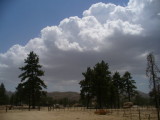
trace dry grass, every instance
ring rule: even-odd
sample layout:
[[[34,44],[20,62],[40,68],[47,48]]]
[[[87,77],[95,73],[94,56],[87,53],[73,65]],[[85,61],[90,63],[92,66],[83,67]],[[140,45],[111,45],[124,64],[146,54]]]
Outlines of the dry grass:
[[[33,110],[31,111],[20,111],[18,110],[10,111],[6,113],[7,112],[1,112],[0,115],[1,120],[102,120],[106,119],[111,120],[121,120],[123,119],[118,119],[120,118],[112,115],[98,115],[94,114],[94,110],[77,110],[73,109],[67,110],[69,109],[65,110],[61,109],[61,110],[48,111],[43,109],[44,110],[38,111]]]
[[[155,109],[148,109],[144,108],[143,110],[141,107],[140,111],[138,110],[140,109],[111,109],[106,111],[110,111],[105,115],[99,115],[95,114],[96,109],[92,109],[74,108],[59,109],[48,111],[47,107],[40,110],[42,111],[34,110],[28,111],[27,109],[23,110],[10,110],[7,112],[4,111],[6,110],[0,110],[0,120],[139,120],[139,112],[141,112],[140,113],[141,120],[148,120],[149,114],[150,116],[150,120],[156,120],[156,114]]]

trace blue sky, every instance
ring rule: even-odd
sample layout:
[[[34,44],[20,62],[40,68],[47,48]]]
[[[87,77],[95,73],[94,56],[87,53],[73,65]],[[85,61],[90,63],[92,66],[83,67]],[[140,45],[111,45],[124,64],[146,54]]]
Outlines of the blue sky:
[[[120,5],[125,5],[129,1],[125,0],[1,0],[0,5],[1,9],[0,16],[0,52],[5,53],[12,45],[17,44],[24,45],[31,39],[39,35],[41,29],[47,26],[58,25],[62,19],[73,16],[77,16],[82,17],[82,15],[83,11],[87,9],[93,4],[99,2],[109,3],[109,2]]]
[[[138,89],[144,92],[149,92],[149,81],[145,74],[146,64],[146,57],[148,53],[152,52],[155,54],[157,63],[159,63],[160,55],[159,51],[160,37],[159,30],[160,32],[160,0],[84,0],[0,0],[0,83],[3,82],[8,90],[14,91],[16,86],[21,81],[18,77],[20,73],[19,67],[24,66],[24,60],[30,51],[34,51],[39,55],[41,63],[45,72],[44,80],[48,86],[48,91],[75,91],[79,92],[79,81],[83,79],[82,72],[86,71],[87,67],[92,67],[97,63],[103,60],[109,64],[110,71],[113,73],[117,70],[122,76],[127,70],[131,73],[134,80],[136,81]]]

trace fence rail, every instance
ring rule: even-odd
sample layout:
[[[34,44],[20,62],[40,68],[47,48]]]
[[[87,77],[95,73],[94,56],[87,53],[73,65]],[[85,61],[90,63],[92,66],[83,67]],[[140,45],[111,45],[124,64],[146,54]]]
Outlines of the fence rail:
[[[157,120],[157,115],[156,108],[152,107],[139,107],[135,108],[121,109],[104,109],[110,112],[108,113],[110,114],[106,114],[109,115],[118,116],[124,120]],[[79,111],[90,112],[94,112],[97,110],[95,109],[87,109],[84,107],[58,107],[56,108],[52,106],[44,107],[38,107],[37,105],[36,109],[31,109],[31,111],[34,110],[38,110],[51,112],[58,111],[60,112],[65,111],[63,112],[68,111]],[[19,111],[26,111],[28,110],[28,106],[0,106],[0,111],[3,112],[8,112],[12,111],[10,112]]]

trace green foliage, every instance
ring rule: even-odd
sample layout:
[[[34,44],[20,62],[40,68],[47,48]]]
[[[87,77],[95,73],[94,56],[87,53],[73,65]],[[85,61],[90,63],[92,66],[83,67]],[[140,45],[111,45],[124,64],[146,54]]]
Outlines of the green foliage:
[[[22,101],[29,104],[29,106],[32,105],[32,108],[35,108],[36,103],[39,103],[40,101],[41,96],[46,93],[42,89],[47,87],[44,82],[40,77],[44,75],[44,71],[41,70],[42,66],[39,63],[39,58],[33,51],[28,55],[27,59],[24,60],[26,65],[20,68],[20,69],[23,73],[19,75],[19,78],[21,78],[21,83],[17,86],[16,90],[18,91],[16,93],[19,98],[19,102],[23,102]]]
[[[44,95],[41,97],[41,101],[40,105],[43,106],[53,105],[54,103],[54,102],[53,98],[46,95]]]
[[[151,105],[150,100],[150,98],[141,96],[142,95],[137,94],[134,99],[134,104],[138,105],[139,106],[146,106]]]
[[[3,83],[1,83],[0,88],[0,105],[4,105],[8,104],[9,101],[9,97],[7,96],[5,87]]]
[[[85,73],[82,73],[82,75],[83,75],[85,79],[81,81],[80,80],[80,84],[79,82],[81,88],[82,88],[80,93],[82,102],[87,105],[87,109],[88,108],[90,101],[94,96],[93,89],[93,83],[94,75],[94,71],[89,67]],[[87,101],[86,103],[84,102]]]
[[[93,91],[95,95],[97,104],[99,108],[103,108],[101,107],[106,106],[107,101],[107,97],[109,93],[109,86],[111,82],[111,75],[110,77],[111,71],[110,73],[108,64],[103,61],[101,63],[97,63],[94,68],[94,72],[95,74],[93,82],[94,83],[93,85],[93,89],[94,87]]]
[[[65,108],[66,106],[71,104],[71,101],[67,98],[63,98],[59,100],[58,103],[64,106]],[[73,101],[72,100],[72,102],[73,102]]]
[[[80,80],[81,93],[80,92],[81,98],[82,100],[87,101],[87,108],[89,104],[90,101],[91,103],[91,99],[95,99],[97,104],[97,107],[101,108],[106,105],[107,97],[106,95],[108,94],[109,85],[111,80],[110,73],[112,73],[108,70],[109,68],[108,64],[103,61],[101,63],[97,63],[93,69],[89,68],[86,69],[88,70],[84,73],[81,74],[83,75],[85,79],[81,81]]]
[[[131,75],[128,71],[126,72],[125,73],[122,78],[124,86],[123,88],[124,88],[123,92],[128,95],[126,95],[126,96],[129,102],[130,100],[131,102],[131,98],[137,94],[136,89],[135,83],[136,83],[134,79],[133,81]]]
[[[80,92],[81,98],[82,103],[86,105],[88,107],[90,103],[96,102],[96,106],[99,108],[108,107],[113,108],[120,108],[120,104],[122,103],[121,99],[126,97],[124,97],[124,95],[127,96],[127,100],[130,101],[132,97],[136,95],[136,89],[135,82],[136,81],[132,80],[131,74],[128,72],[126,72],[122,78],[118,72],[116,72],[112,75],[114,76],[111,76],[111,72],[109,70],[109,65],[103,61],[101,62],[96,64],[92,69],[89,67],[86,72],[82,73],[83,77],[84,75],[84,80],[81,80],[79,84],[80,84],[81,90]]]
[[[120,97],[123,92],[123,90],[124,84],[122,79],[119,73],[120,72],[115,72],[112,78],[113,87],[115,88],[113,88],[114,90],[113,94],[114,92],[114,98],[115,106],[113,107],[120,108]]]

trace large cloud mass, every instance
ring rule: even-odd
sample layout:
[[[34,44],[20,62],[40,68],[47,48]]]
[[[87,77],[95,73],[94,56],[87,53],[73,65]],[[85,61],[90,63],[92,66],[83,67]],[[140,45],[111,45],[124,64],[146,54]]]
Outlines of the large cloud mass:
[[[118,6],[110,3],[110,4],[99,3],[92,5],[89,9],[84,11],[82,19],[76,16],[65,19],[61,21],[59,25],[55,26],[49,26],[41,30],[41,36],[33,39],[32,39],[24,46],[19,45],[15,45],[9,49],[6,53],[0,53],[0,82],[5,82],[11,91],[16,86],[19,81],[18,76],[20,74],[20,70],[17,68],[24,65],[23,62],[29,52],[33,50],[39,55],[40,59],[40,63],[42,64],[45,71],[45,75],[43,78],[46,82],[48,86],[49,90],[72,91],[78,91],[79,87],[78,82],[83,78],[81,73],[85,71],[88,66],[94,66],[96,63],[101,61],[102,59],[109,63],[111,72],[117,70],[123,74],[127,70],[132,73],[137,82],[139,88],[141,85],[141,90],[146,91],[148,90],[142,88],[147,87],[147,82],[144,82],[145,69],[146,65],[146,54],[151,51],[155,52],[157,58],[159,58],[159,45],[160,33],[159,35],[160,27],[160,0],[130,0],[127,6]]]

